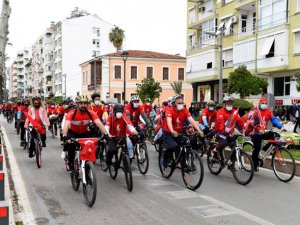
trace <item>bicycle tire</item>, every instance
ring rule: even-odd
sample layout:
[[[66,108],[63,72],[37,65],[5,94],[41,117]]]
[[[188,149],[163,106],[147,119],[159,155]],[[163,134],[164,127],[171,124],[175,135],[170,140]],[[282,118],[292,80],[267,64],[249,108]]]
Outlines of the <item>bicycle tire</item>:
[[[185,161],[187,162],[187,165],[192,169],[188,170],[182,165],[181,164],[182,178],[186,187],[189,189],[194,191],[198,189],[201,185],[203,180],[204,174],[204,168],[202,160],[198,154],[195,150],[191,150],[193,151],[187,153]],[[188,179],[187,175],[194,175],[199,172],[200,172],[199,176],[199,180],[197,177],[195,180],[195,184],[191,184],[191,182],[192,178]],[[198,164],[199,162],[199,168],[196,168],[196,160]]]
[[[207,153],[207,165],[210,172],[214,175],[219,175],[221,172],[223,168],[222,168],[221,164],[221,160],[219,152],[216,153],[218,157],[217,159],[213,157],[212,150],[211,148]],[[217,167],[213,167],[214,164]],[[215,151],[217,151],[216,149]]]
[[[35,147],[36,153],[35,152],[36,159],[36,163],[38,168],[41,168],[42,162],[41,154],[42,150],[42,148],[39,142],[40,141],[35,141],[35,145],[36,149]]]
[[[147,173],[149,166],[149,158],[146,144],[145,143],[140,145],[140,153],[141,154],[137,155],[137,165],[140,173],[144,175]]]
[[[290,152],[290,151],[284,148],[282,148],[278,150],[281,151],[281,155],[282,159],[281,158],[282,162],[277,163],[278,160],[279,162],[278,154],[277,156],[275,152],[273,152],[272,159],[272,168],[276,176],[279,180],[283,182],[287,182],[291,181],[294,177],[295,176],[296,168],[295,161],[293,156]],[[279,170],[280,169],[275,166],[278,165],[282,164],[283,163],[286,165],[291,165],[291,166],[290,170],[286,171],[285,169],[279,171]],[[284,155],[285,153],[290,158],[291,162],[286,164]],[[286,174],[286,176],[283,175]],[[282,154],[283,153],[284,151],[284,154]],[[277,158],[277,162],[276,160]],[[284,168],[286,168],[285,166]],[[285,173],[286,172],[288,173]]]
[[[51,130],[52,138],[55,139],[55,135],[54,124],[52,122],[51,126]]]
[[[237,160],[235,159],[232,163],[231,171],[234,177],[234,178],[238,184],[245,185],[249,184],[253,178],[254,174],[254,165],[252,159],[252,157],[247,153],[242,150],[240,150],[239,159],[240,157],[239,161],[242,163],[239,165],[237,164]],[[238,175],[238,171],[242,171],[242,170],[246,171],[249,177],[244,180],[241,180],[239,176]]]
[[[109,173],[111,178],[115,180],[118,174],[118,170],[119,166],[118,164],[119,158],[118,160],[118,155],[116,152],[113,156],[112,160],[112,164],[108,167]]]
[[[154,143],[154,144],[155,149],[158,153],[160,149],[160,144],[158,143]]]
[[[85,203],[90,207],[92,207],[94,204],[96,199],[97,193],[97,179],[96,174],[93,163],[89,161],[86,161],[85,164],[85,172],[86,184],[83,183],[83,192]]]
[[[99,147],[100,148],[98,157],[100,162],[101,169],[104,171],[106,171],[108,166],[106,163],[106,158],[107,150],[106,145],[101,143]]]
[[[78,190],[80,185],[81,179],[79,177],[79,169],[80,167],[78,159],[75,159],[74,162],[74,172],[71,173],[71,178],[72,188],[76,191]]]
[[[123,165],[123,169],[125,176],[126,183],[128,191],[130,191],[131,192],[133,188],[133,184],[132,173],[130,161],[129,156],[127,154],[123,154],[122,159]]]
[[[167,166],[165,169],[163,165],[164,163],[164,155],[166,151],[163,147],[161,151],[159,151],[158,162],[160,171],[163,177],[167,179],[171,177],[175,169],[175,164],[174,159],[172,155],[173,154],[169,154],[168,158],[166,159],[167,161]]]

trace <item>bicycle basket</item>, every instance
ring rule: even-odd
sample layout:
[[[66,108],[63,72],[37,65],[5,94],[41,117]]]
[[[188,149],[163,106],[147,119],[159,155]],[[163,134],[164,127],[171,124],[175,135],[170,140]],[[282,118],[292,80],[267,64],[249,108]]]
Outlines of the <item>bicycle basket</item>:
[[[98,141],[98,138],[92,138],[88,139],[78,139],[78,143],[80,144],[81,148],[80,156],[80,160],[90,161],[94,163],[95,161],[96,163],[96,145]]]

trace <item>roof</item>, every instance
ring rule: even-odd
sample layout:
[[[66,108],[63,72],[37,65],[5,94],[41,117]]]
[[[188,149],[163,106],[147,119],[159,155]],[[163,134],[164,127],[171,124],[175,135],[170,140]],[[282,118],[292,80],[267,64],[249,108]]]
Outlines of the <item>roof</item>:
[[[176,55],[172,55],[163,53],[154,52],[150,51],[134,50],[128,50],[128,57],[137,58],[147,58],[164,59],[178,59],[183,60],[187,58],[180,56]],[[121,51],[119,52],[118,52],[107,54],[104,56],[113,57],[122,57],[122,51]]]

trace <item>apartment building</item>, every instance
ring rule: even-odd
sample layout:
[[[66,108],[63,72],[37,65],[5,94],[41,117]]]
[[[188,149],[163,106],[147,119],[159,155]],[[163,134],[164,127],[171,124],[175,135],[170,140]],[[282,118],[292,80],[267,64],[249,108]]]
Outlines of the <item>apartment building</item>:
[[[75,9],[68,18],[59,22],[53,26],[54,64],[53,68],[54,72],[53,86],[52,90],[55,96],[63,96],[65,92],[67,96],[76,96],[81,90],[82,81],[81,70],[79,64],[89,59],[94,55],[103,55],[115,50],[109,39],[109,33],[114,26],[102,20],[96,15],[91,15],[87,12]],[[67,83],[65,91],[64,81]]]
[[[294,76],[295,72],[300,71],[300,0],[187,0],[188,21],[187,38],[187,80],[193,85],[193,97],[194,101],[207,101],[210,99],[217,100],[218,96],[220,68],[222,64],[223,78],[225,83],[230,72],[241,65],[246,65],[248,69],[254,74],[268,80],[269,85],[267,91],[274,94],[278,105],[290,105],[294,102],[300,100],[300,95],[296,89],[296,81]],[[220,63],[220,36],[223,32],[222,50],[222,63]]]
[[[17,75],[17,64],[16,60],[13,60],[13,62],[11,66],[9,68],[10,72],[9,73],[10,77],[9,82],[9,96],[10,98],[15,97],[17,97],[17,91],[18,85],[17,80],[18,82]]]
[[[180,56],[148,51],[133,50],[129,50],[126,62],[126,100],[130,100],[131,95],[136,94],[136,84],[141,83],[144,78],[151,77],[160,83],[162,91],[160,98],[155,100],[155,103],[160,103],[170,97],[176,95],[170,84],[176,81],[183,81],[182,94],[183,92],[185,103],[190,106],[192,99],[192,88],[190,84],[186,82],[186,75],[185,70],[186,62],[186,58]],[[124,90],[124,62],[122,58],[122,52],[116,52],[97,57],[96,70],[96,77],[97,91],[101,93],[101,99],[112,98],[118,99],[120,103],[123,98]],[[82,93],[90,95],[94,92],[93,86],[94,74],[94,66],[95,60],[93,59],[81,64],[83,85],[82,86]]]

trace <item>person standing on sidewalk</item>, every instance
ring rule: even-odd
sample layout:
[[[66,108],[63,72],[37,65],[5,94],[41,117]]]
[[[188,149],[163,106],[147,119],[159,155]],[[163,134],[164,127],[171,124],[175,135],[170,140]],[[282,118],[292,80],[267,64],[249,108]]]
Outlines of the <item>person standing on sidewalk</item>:
[[[297,133],[297,128],[300,124],[300,109],[299,102],[293,106],[293,117],[295,120],[295,125],[293,131],[295,133]]]

